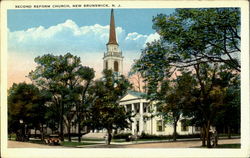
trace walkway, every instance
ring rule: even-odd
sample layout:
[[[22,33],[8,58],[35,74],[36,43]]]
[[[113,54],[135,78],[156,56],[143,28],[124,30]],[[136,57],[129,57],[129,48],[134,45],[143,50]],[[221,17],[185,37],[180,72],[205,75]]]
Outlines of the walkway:
[[[175,142],[169,141],[163,141],[153,142],[145,141],[131,142],[117,143],[119,142],[111,142],[111,145],[99,144],[91,145],[79,146],[77,147],[86,148],[186,148],[201,147],[202,143],[200,140],[179,140]],[[240,143],[240,139],[223,139],[219,140],[218,144],[238,144]]]
[[[25,142],[11,141],[9,139],[8,144],[8,148],[63,148],[63,146],[51,146],[43,144],[38,144]]]
[[[164,141],[152,142],[147,141],[129,142],[111,142],[111,145],[105,145],[104,142],[99,142],[100,144],[91,145],[87,145],[77,146],[77,148],[188,148],[199,147],[201,146],[201,142],[200,140],[196,140],[193,139],[189,140],[179,140],[175,142],[169,141]],[[9,141],[8,142],[8,147],[11,148],[65,148],[62,146],[52,146],[41,144],[37,144],[25,142]],[[219,140],[218,144],[238,144],[240,143],[240,139],[236,138],[238,139],[223,139]],[[99,143],[97,142],[95,141],[95,143]]]

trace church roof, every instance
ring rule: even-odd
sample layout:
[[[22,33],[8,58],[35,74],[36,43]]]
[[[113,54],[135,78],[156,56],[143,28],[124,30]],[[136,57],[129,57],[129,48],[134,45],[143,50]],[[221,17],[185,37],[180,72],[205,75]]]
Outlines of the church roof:
[[[145,93],[129,90],[128,90],[126,94],[120,99],[120,102],[125,102],[130,100],[134,100],[143,99],[143,95],[144,97]]]
[[[113,8],[111,11],[110,24],[109,40],[110,41],[106,44],[114,44],[118,45],[117,41],[116,40],[115,24],[114,17],[114,13]]]
[[[130,90],[129,89],[127,93],[137,97],[140,98],[141,98],[145,95],[147,94],[144,93]]]

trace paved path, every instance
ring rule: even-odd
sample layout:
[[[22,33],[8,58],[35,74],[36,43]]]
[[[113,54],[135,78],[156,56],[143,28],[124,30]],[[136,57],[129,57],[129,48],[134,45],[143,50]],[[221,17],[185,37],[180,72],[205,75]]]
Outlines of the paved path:
[[[25,142],[11,141],[9,139],[8,143],[8,147],[11,148],[63,148],[63,146],[51,146],[43,144],[38,144]]]
[[[202,143],[201,141],[180,141],[178,142],[168,142],[152,143],[138,144],[134,144],[122,146],[125,148],[186,148],[199,147],[203,144]],[[240,143],[240,139],[228,139],[224,140],[219,140],[218,144],[229,144]]]
[[[201,141],[199,140],[193,140],[189,141],[185,140],[187,141],[182,141],[172,142],[168,141],[162,142],[137,142],[139,143],[133,142],[128,142],[131,144],[125,143],[113,143],[112,141],[111,145],[100,144],[90,145],[78,146],[78,148],[185,148],[200,147],[201,145]],[[40,144],[38,144],[23,142],[12,141],[8,141],[8,147],[11,148],[63,148],[63,146],[52,146]],[[240,139],[223,139],[219,140],[218,144],[231,144],[240,143]]]
[[[138,142],[136,145],[135,141],[133,144],[125,144],[111,143],[111,145],[104,145],[104,144],[79,146],[79,147],[88,148],[186,148],[201,147],[202,143],[200,140],[194,140],[190,141],[180,141],[174,142],[170,141],[160,142],[154,142],[150,143],[146,142]],[[240,143],[240,139],[221,139],[223,140],[219,140],[218,144],[233,144]]]

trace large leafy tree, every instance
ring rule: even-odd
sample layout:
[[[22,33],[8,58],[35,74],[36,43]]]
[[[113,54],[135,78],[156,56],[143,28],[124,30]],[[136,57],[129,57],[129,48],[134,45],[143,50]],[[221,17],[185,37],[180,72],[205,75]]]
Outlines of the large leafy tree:
[[[216,80],[220,77],[218,73],[218,68],[222,65],[227,66],[229,71],[239,73],[240,71],[240,63],[239,59],[240,53],[240,10],[237,8],[220,8],[216,9],[176,9],[176,12],[168,16],[161,14],[153,18],[153,28],[157,31],[160,36],[160,40],[148,43],[146,48],[142,52],[140,59],[134,64],[133,69],[141,73],[144,79],[148,84],[148,97],[154,98],[158,92],[158,86],[167,78],[174,77],[175,72],[179,72],[182,68],[186,68],[193,72],[197,85],[194,95],[197,99],[193,105],[196,105],[197,113],[193,112],[202,127],[207,138],[207,146],[210,147],[210,142],[209,129],[217,113],[216,109],[222,105],[225,91],[222,87],[217,85]]]
[[[47,98],[36,86],[32,84],[22,83],[16,84],[14,83],[10,89],[8,91],[8,128],[9,132],[13,132],[17,134],[19,133],[18,131],[23,129],[20,129],[24,127],[21,127],[20,120],[26,127],[26,131],[29,129],[40,127],[40,123],[41,124],[45,123],[45,115],[47,108],[45,105]],[[24,137],[23,132],[22,133],[21,137]]]
[[[222,130],[225,132],[225,129],[227,129],[229,139],[231,136],[231,130],[235,130],[233,131],[237,133],[240,131],[240,78],[239,74],[236,74],[229,71],[227,71],[223,68],[222,70],[221,68],[220,73],[219,73],[221,77],[219,81],[218,81],[221,86],[224,90],[224,94],[223,107],[220,111],[216,118],[215,123],[217,129]]]
[[[180,74],[176,75],[176,79],[170,78],[166,79],[161,82],[160,83],[158,87],[159,91],[157,91],[156,95],[149,97],[149,100],[156,100],[157,104],[156,104],[160,110],[160,114],[164,116],[168,121],[172,121],[174,130],[173,131],[173,140],[176,141],[177,133],[176,129],[177,125],[177,123],[181,117],[186,112],[185,108],[186,108],[192,104],[193,104],[196,98],[192,95],[193,91],[197,84],[196,85],[195,79],[190,71],[184,70],[182,70]]]
[[[90,120],[91,118],[91,125],[93,129],[107,129],[108,139],[107,143],[110,144],[111,139],[111,135],[114,129],[115,130],[127,128],[128,128],[131,115],[131,113],[130,112],[126,112],[124,107],[123,106],[119,106],[119,100],[126,92],[130,86],[130,84],[127,79],[124,78],[124,76],[118,76],[110,70],[104,70],[103,73],[104,77],[99,80],[95,82],[91,89],[92,89],[92,93],[89,94],[92,96],[92,105],[90,109],[91,113]]]
[[[90,96],[89,95],[89,91],[92,83],[95,76],[95,73],[93,69],[88,67],[84,67],[84,68],[80,70],[82,81],[78,83],[77,87],[77,91],[80,97],[78,104],[76,104],[76,114],[77,118],[76,121],[78,125],[78,141],[81,142],[81,131],[84,126],[88,125],[86,122],[88,115],[89,112],[88,109],[90,105],[92,97]]]
[[[77,116],[80,117],[79,112],[81,111],[76,111],[85,106],[82,106],[85,93],[81,93],[81,89],[87,90],[89,82],[94,78],[94,70],[88,67],[82,66],[80,58],[69,53],[57,56],[51,54],[47,54],[40,57],[35,58],[35,62],[38,64],[35,70],[30,72],[29,76],[34,83],[40,88],[45,90],[52,95],[51,100],[52,104],[58,113],[59,119],[59,128],[62,141],[64,136],[63,131],[65,123],[68,131],[69,141],[70,139],[70,131],[72,119],[74,119],[74,116],[77,112]],[[77,118],[77,122],[81,120],[80,118]]]
[[[175,13],[171,15],[167,16],[163,14],[154,17],[153,22],[153,27],[159,34],[163,43],[161,46],[163,48],[171,48],[168,55],[168,59],[172,59],[171,60],[170,64],[178,67],[183,66],[187,67],[198,63],[211,62],[225,63],[232,68],[240,72],[241,68],[239,59],[241,50],[240,47],[240,43],[241,39],[240,34],[240,8],[215,8],[213,9],[176,9]]]

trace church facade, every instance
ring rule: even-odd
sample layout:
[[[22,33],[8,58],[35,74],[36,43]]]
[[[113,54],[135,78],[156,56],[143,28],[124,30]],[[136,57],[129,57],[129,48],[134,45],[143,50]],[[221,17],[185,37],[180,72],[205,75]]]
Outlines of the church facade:
[[[151,103],[147,100],[143,98],[144,93],[132,91],[129,90],[126,94],[120,101],[120,106],[124,106],[125,110],[128,111],[132,112],[132,114],[136,116],[132,118],[132,122],[129,129],[126,129],[121,132],[136,134],[140,135],[143,133],[153,135],[172,135],[174,130],[172,122],[168,122],[160,115],[158,115],[157,106],[156,108],[155,102]],[[186,126],[185,121],[188,118],[180,117],[180,119],[177,123],[177,130],[176,128],[177,133],[181,135],[196,134],[200,133],[200,129],[198,127],[190,126]]]

